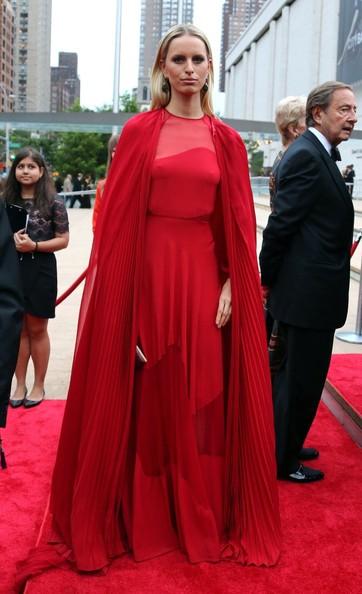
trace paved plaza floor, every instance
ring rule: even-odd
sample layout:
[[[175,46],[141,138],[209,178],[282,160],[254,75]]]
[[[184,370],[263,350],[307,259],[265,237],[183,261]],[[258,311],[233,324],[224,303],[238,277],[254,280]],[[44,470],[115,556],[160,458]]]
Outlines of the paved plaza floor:
[[[74,291],[74,293],[58,306],[55,320],[50,320],[49,327],[51,342],[51,356],[46,381],[46,398],[51,399],[65,398],[67,393],[71,369],[77,324],[78,314],[83,284]],[[70,221],[70,242],[68,248],[57,254],[58,270],[59,296],[66,290],[87,266],[92,240],[91,219],[93,211],[85,209],[67,209]],[[359,283],[355,280],[351,280],[350,303],[348,318],[344,330],[355,331]],[[351,344],[335,339],[334,346],[334,353],[362,353],[362,345]],[[354,261],[360,266],[362,255],[362,245],[360,245]],[[258,224],[265,224],[264,217],[257,209]],[[30,369],[28,386],[31,387],[31,375],[32,369]],[[259,246],[261,237],[259,233]]]

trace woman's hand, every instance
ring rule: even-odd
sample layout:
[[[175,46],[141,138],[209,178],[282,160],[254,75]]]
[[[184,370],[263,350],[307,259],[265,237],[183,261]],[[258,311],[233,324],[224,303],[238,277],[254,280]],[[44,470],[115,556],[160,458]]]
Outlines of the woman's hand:
[[[232,309],[231,308],[231,288],[230,279],[227,279],[222,288],[219,300],[219,304],[216,319],[216,324],[218,328],[220,328],[226,325],[230,318]]]
[[[28,235],[25,231],[25,229],[22,229],[15,233],[14,232],[14,236],[15,246],[17,251],[22,253],[31,252],[35,250],[36,244]]]

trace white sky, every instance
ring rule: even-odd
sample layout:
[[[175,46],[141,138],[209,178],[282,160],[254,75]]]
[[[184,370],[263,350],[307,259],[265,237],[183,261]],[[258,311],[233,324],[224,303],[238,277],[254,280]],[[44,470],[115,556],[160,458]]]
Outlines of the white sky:
[[[52,37],[51,66],[58,66],[58,51],[78,52],[78,71],[81,82],[81,105],[90,108],[113,103],[113,74],[114,64],[116,0],[52,0]],[[122,19],[120,93],[137,86],[138,72],[140,16],[140,0],[123,0]],[[216,76],[218,75],[221,37],[222,9],[223,0],[194,0],[194,24],[198,26],[206,33],[212,46]],[[215,93],[215,109],[223,113],[223,94]],[[217,88],[218,80],[214,86]]]

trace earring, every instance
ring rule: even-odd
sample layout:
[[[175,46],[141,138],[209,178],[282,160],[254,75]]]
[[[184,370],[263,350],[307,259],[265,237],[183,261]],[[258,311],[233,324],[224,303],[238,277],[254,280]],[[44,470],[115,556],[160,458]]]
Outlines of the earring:
[[[163,79],[162,86],[162,90],[164,93],[168,93],[170,90],[170,84],[168,79],[164,77]]]
[[[207,92],[209,88],[208,81],[206,80],[202,88],[202,89],[205,93]]]

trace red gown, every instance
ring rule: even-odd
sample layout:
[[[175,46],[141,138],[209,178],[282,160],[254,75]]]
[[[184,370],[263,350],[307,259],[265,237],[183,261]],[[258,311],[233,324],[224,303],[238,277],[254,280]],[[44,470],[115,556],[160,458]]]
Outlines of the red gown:
[[[20,580],[69,559],[79,570],[92,571],[108,566],[112,559],[131,549],[138,560],[177,548],[185,551],[191,561],[228,558],[244,564],[274,565],[280,554],[280,532],[270,378],[255,242],[255,216],[249,178],[246,150],[238,134],[213,116],[191,121],[171,117],[163,108],[135,116],[124,126],[104,192],[104,204],[97,225],[81,307],[72,373],[52,484],[50,506],[53,526],[46,545],[36,548],[23,565]],[[233,300],[232,316],[225,332],[217,330],[215,322],[219,294],[226,275],[230,275]],[[135,372],[135,350],[138,339],[149,361],[143,370]]]
[[[133,418],[127,493],[122,506],[127,538],[136,559],[141,560],[181,547],[192,561],[220,559],[220,544],[223,538],[222,505],[224,458],[224,413],[222,347],[222,335],[215,322],[221,289],[222,265],[217,259],[212,223],[220,174],[207,118],[192,120],[169,115],[162,129],[151,173],[151,183],[145,231],[145,251],[140,302],[139,339],[148,362],[136,375],[134,414]]]

